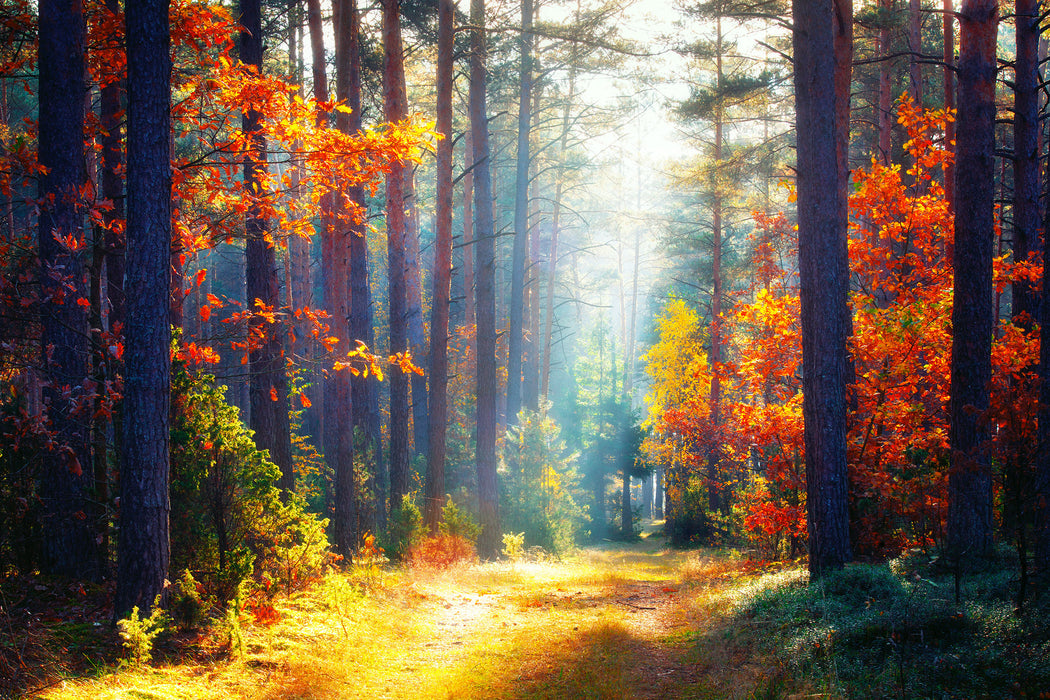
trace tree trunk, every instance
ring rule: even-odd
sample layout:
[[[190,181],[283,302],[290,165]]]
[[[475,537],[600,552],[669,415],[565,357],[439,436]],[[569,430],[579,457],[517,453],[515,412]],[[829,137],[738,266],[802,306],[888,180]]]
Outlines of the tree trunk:
[[[833,0],[798,0],[793,4],[795,81],[798,147],[797,177],[801,314],[803,354],[803,406],[807,472],[807,518],[809,537],[809,569],[814,577],[841,566],[851,559],[847,504],[846,441],[846,403],[848,311],[847,206],[843,186],[845,147],[840,141],[840,115],[849,108],[841,104],[839,87],[850,67],[840,63],[841,52],[836,53],[838,38],[848,33],[851,16]]]
[[[921,36],[921,0],[909,0],[909,28],[908,41],[911,54],[909,58],[909,72],[910,94],[915,100],[916,105],[921,108],[923,104],[923,87],[920,57],[922,49]]]
[[[464,325],[468,327],[474,324],[476,320],[475,308],[474,269],[474,257],[475,259],[473,228],[474,224],[472,200],[473,196],[474,168],[476,161],[471,130],[468,128],[465,138],[464,155],[465,170],[462,178],[463,186],[463,246]]]
[[[137,605],[143,617],[148,616],[156,597],[162,593],[169,566],[169,475],[170,329],[165,311],[168,294],[168,274],[171,227],[170,79],[171,73],[168,0],[130,2],[127,11],[128,113],[127,325],[125,339],[124,445],[121,468],[121,518],[117,585],[113,616],[119,620]]]
[[[891,162],[891,141],[893,118],[892,108],[893,100],[891,85],[891,64],[889,57],[891,51],[890,38],[889,16],[892,8],[892,0],[880,0],[879,5],[881,26],[879,33],[879,53],[882,59],[879,64],[879,94],[877,108],[877,125],[878,141],[877,145],[882,164],[888,166]]]
[[[331,406],[329,429],[329,441],[335,452],[327,462],[332,466],[335,481],[334,508],[332,521],[334,544],[338,552],[348,559],[352,557],[355,547],[356,512],[354,460],[354,441],[349,370],[334,371],[330,384],[332,391],[325,394],[326,406]],[[356,232],[352,231],[347,212],[340,207],[339,217],[332,218],[331,268],[323,271],[328,309],[332,316],[332,327],[339,340],[336,347],[338,357],[346,357],[352,347],[356,347],[349,337],[349,281],[348,277],[349,245]],[[336,40],[336,99],[344,102],[349,98],[351,78],[350,40],[351,32],[351,16],[346,0],[337,0],[334,4],[334,25]],[[336,128],[345,133],[353,133],[349,114],[339,111],[335,117]]]
[[[952,111],[955,107],[955,65],[954,12],[954,0],[943,0],[943,62],[944,108]],[[945,198],[948,203],[950,210],[954,210],[955,166],[951,165],[945,169],[944,178]],[[954,120],[949,120],[945,127],[945,148],[954,152],[955,130],[955,124]]]
[[[952,320],[953,333],[951,375],[951,465],[949,473],[948,551],[952,560],[961,566],[964,559],[983,556],[990,551],[992,540],[992,483],[987,453],[988,429],[983,416],[989,405],[989,383],[991,376],[991,346],[994,324],[992,265],[994,245],[994,142],[996,51],[998,4],[995,0],[964,0],[960,16],[961,44],[959,63],[959,105],[957,132],[955,243],[953,247],[954,289]]]
[[[85,295],[83,266],[79,256],[59,241],[68,237],[83,242],[81,188],[86,181],[84,126],[85,25],[82,4],[68,0],[43,0],[39,5],[39,163],[47,169],[38,182],[40,205],[38,239],[41,268],[41,337],[44,395],[53,436],[59,446],[41,472],[40,491],[44,514],[42,572],[96,580],[100,576],[93,524],[83,515],[91,512],[90,497],[94,477],[91,462],[88,422],[76,417],[66,392],[81,385],[89,370],[88,317],[76,298]],[[64,287],[68,281],[77,291],[71,295]]]
[[[437,131],[445,136],[438,144],[436,185],[437,191],[430,352],[429,438],[428,444],[426,522],[431,534],[437,534],[444,497],[445,446],[448,406],[448,342],[449,310],[451,301],[453,160],[452,104],[454,73],[453,48],[454,18],[454,4],[452,0],[439,0],[438,57],[436,83]]]
[[[288,388],[281,332],[268,327],[263,319],[253,320],[253,332],[259,335],[259,343],[249,351],[251,422],[257,447],[269,451],[270,458],[280,469],[279,486],[285,498],[292,493],[294,485],[288,405]],[[276,310],[280,305],[276,261],[273,246],[266,240],[268,223],[257,204],[249,206],[245,221],[246,295],[247,308],[255,310],[258,302]],[[266,167],[266,143],[260,132],[261,114],[250,108],[243,116],[242,128],[245,133],[252,134],[252,153],[245,159],[244,168],[245,189],[254,197],[262,197],[260,178]],[[262,70],[263,49],[260,0],[241,0],[241,61]]]
[[[370,425],[372,396],[376,393],[373,378],[361,375],[351,378],[351,408],[355,451],[360,455],[359,463],[370,464],[368,490],[374,499],[372,503],[377,519],[382,518],[382,529],[377,521],[371,525],[378,531],[385,528],[385,499],[380,495],[377,474],[380,466],[378,438],[373,440]],[[349,271],[350,322],[349,331],[352,342],[361,341],[374,350],[374,333],[372,325],[371,296],[368,274],[368,249],[365,226],[356,223],[352,228],[349,243]],[[347,106],[351,109],[349,128],[356,133],[362,126],[361,103],[361,77],[360,16],[356,0],[347,0],[346,10],[350,24],[349,41],[350,64]],[[348,196],[357,203],[364,204],[365,194],[361,186],[354,186],[348,192]]]
[[[1014,139],[1013,256],[1015,261],[1022,262],[1027,260],[1031,252],[1038,250],[1040,221],[1039,200],[1041,187],[1038,145],[1039,119],[1039,95],[1038,54],[1040,31],[1039,26],[1040,0],[1016,0],[1016,45],[1014,103]],[[1025,326],[1029,328],[1038,316],[1036,302],[1030,282],[1019,281],[1012,283],[1012,317],[1022,319]]]
[[[386,196],[388,255],[390,350],[391,354],[407,352],[406,279],[406,212],[405,193],[406,163],[394,162],[386,178]],[[390,450],[390,511],[400,508],[402,497],[409,491],[409,425],[410,417],[408,376],[397,366],[390,369]],[[400,20],[397,0],[383,0],[384,90],[384,120],[394,123],[404,119],[407,111],[405,96],[401,89],[403,66]]]
[[[529,223],[528,219],[530,116],[532,104],[532,38],[533,0],[523,0],[521,7],[522,31],[520,37],[520,80],[515,182],[514,236],[511,266],[511,288],[509,302],[508,370],[507,389],[507,425],[515,425],[521,406],[522,372],[523,321],[525,294],[524,287]]]
[[[476,459],[480,522],[482,529],[478,542],[479,555],[487,560],[499,555],[501,535],[498,514],[498,494],[496,472],[497,380],[495,289],[495,240],[489,142],[486,103],[486,68],[487,56],[484,0],[471,0],[470,22],[472,26],[471,42],[469,103],[475,161],[474,188],[476,271],[476,298],[477,418]]]

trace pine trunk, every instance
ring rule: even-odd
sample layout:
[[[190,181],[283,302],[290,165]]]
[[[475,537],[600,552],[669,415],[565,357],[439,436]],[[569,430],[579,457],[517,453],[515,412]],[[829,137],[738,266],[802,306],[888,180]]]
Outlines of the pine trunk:
[[[989,405],[989,383],[991,376],[991,346],[994,324],[992,262],[994,247],[994,144],[996,49],[999,4],[994,0],[965,0],[960,14],[959,103],[957,129],[955,242],[953,247],[954,289],[952,320],[953,333],[951,375],[951,465],[949,473],[949,500],[947,535],[949,555],[959,566],[966,560],[987,555],[992,545],[992,484],[987,452],[988,430],[984,415]]]
[[[495,246],[489,140],[486,103],[486,70],[487,56],[484,0],[471,0],[470,20],[472,27],[471,42],[469,104],[475,162],[474,191],[476,271],[476,299],[477,417],[476,460],[480,522],[482,529],[478,542],[479,555],[485,559],[495,558],[500,552],[501,533],[499,525],[496,465],[497,393],[496,323],[495,294]]]
[[[80,256],[59,242],[68,236],[79,242],[83,241],[81,188],[86,182],[84,127],[85,24],[82,3],[66,0],[43,0],[39,5],[39,117],[38,122],[39,162],[46,170],[38,180],[40,207],[38,226],[38,240],[40,261],[42,373],[45,379],[43,395],[53,436],[60,449],[48,459],[40,477],[40,493],[43,509],[43,556],[40,566],[45,573],[96,580],[100,576],[94,526],[83,514],[90,513],[93,478],[88,425],[75,417],[66,392],[81,386],[89,371],[88,318],[75,297],[86,296],[84,269]],[[68,283],[78,291],[71,295],[64,286]]]
[[[294,488],[288,403],[288,388],[281,332],[269,327],[263,319],[254,319],[252,334],[258,334],[259,342],[249,350],[251,421],[257,447],[269,451],[270,459],[280,470],[279,486],[284,497],[288,497]],[[245,219],[246,297],[247,308],[257,310],[259,302],[273,310],[280,307],[276,259],[273,246],[266,240],[269,224],[258,204],[251,204]],[[244,170],[245,189],[253,198],[263,197],[260,180],[267,167],[265,141],[260,132],[261,116],[256,110],[250,109],[243,115],[242,128],[246,134],[252,134],[252,153],[245,159]],[[262,70],[263,47],[261,21],[261,8],[259,0],[241,0],[241,24],[244,29],[241,34],[240,55],[243,62]]]
[[[437,202],[430,347],[429,442],[427,473],[426,523],[432,535],[437,533],[444,496],[445,447],[448,407],[448,338],[452,261],[452,206],[453,188],[452,169],[453,153],[452,108],[454,65],[453,59],[454,5],[452,0],[439,0],[437,86],[437,131],[445,136],[438,144],[437,159]]]
[[[125,341],[124,444],[121,467],[121,517],[117,587],[113,613],[118,620],[138,606],[143,617],[148,616],[156,597],[163,592],[169,561],[169,476],[170,330],[165,309],[168,299],[169,255],[171,232],[170,76],[171,72],[168,0],[141,1],[127,5],[128,115],[127,319]]]
[[[407,226],[406,218],[405,185],[407,165],[401,162],[394,162],[386,178],[386,194],[388,258],[390,354],[407,352],[406,266]],[[409,492],[409,440],[410,416],[408,376],[397,366],[390,369],[390,449],[390,512],[400,508],[402,497]],[[383,0],[384,90],[384,119],[392,123],[404,120],[407,110],[402,86],[403,62],[398,0]]]
[[[796,0],[793,6],[798,175],[797,179],[801,316],[803,353],[803,404],[807,483],[807,517],[809,537],[809,570],[814,577],[841,566],[851,558],[848,522],[846,456],[846,402],[848,311],[847,208],[843,185],[845,147],[840,142],[840,118],[849,108],[841,104],[839,87],[849,66],[840,64],[836,49],[850,17],[831,0]]]

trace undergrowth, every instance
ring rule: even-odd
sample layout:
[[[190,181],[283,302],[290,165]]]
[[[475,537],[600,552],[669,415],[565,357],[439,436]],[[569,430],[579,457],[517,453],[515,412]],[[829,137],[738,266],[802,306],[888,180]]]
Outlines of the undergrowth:
[[[811,584],[801,568],[763,576],[726,594],[723,601],[732,607],[715,631],[700,640],[700,655],[722,648],[760,658],[770,670],[769,682],[756,688],[754,697],[785,697],[789,685],[793,692],[821,693],[823,697],[961,698],[1050,698],[1050,607],[1045,603],[1017,612],[1011,596],[1018,574],[1005,560],[962,579],[960,606],[955,604],[953,579],[921,556],[913,554],[885,564],[854,564]]]

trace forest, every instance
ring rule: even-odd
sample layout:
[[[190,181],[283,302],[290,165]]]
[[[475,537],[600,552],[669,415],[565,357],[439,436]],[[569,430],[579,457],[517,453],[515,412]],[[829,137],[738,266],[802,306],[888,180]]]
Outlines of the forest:
[[[1043,233],[1050,216],[1046,9],[1039,0],[633,0],[377,0],[0,0],[0,698],[527,698],[1048,697],[1050,662],[1050,303],[1044,303]]]

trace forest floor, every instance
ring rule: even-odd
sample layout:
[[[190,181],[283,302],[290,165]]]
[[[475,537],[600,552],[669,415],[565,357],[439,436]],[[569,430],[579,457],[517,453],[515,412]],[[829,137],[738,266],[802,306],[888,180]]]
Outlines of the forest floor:
[[[122,663],[120,641],[89,592],[30,585],[18,595],[75,602],[36,610],[24,632],[0,627],[0,694],[55,700],[363,699],[690,698],[766,700],[802,698],[1037,698],[1050,699],[1050,599],[1016,605],[1017,568],[1008,553],[962,579],[958,588],[932,552],[912,551],[893,561],[854,565],[811,584],[800,562],[767,563],[752,561],[731,550],[674,550],[650,526],[639,541],[586,547],[560,560],[536,559],[458,565],[448,569],[358,566],[350,573],[334,572],[304,590],[276,597],[206,631],[180,632],[159,638],[149,664]],[[12,669],[21,674],[19,687],[2,682]],[[9,592],[0,591],[0,603],[14,611]]]
[[[709,550],[672,551],[650,528],[640,541],[588,547],[563,560],[502,562],[440,570],[415,569],[373,572],[368,595],[336,576],[309,590],[275,601],[276,614],[242,624],[243,652],[232,654],[229,632],[199,636],[194,654],[185,653],[195,640],[180,639],[177,653],[166,653],[162,644],[150,665],[96,668],[86,676],[66,678],[29,696],[53,699],[80,698],[443,698],[649,698],[746,697],[762,680],[766,665],[746,658],[730,659],[710,649],[702,659],[696,641],[711,627],[725,601],[723,595],[751,574],[744,559]]]

